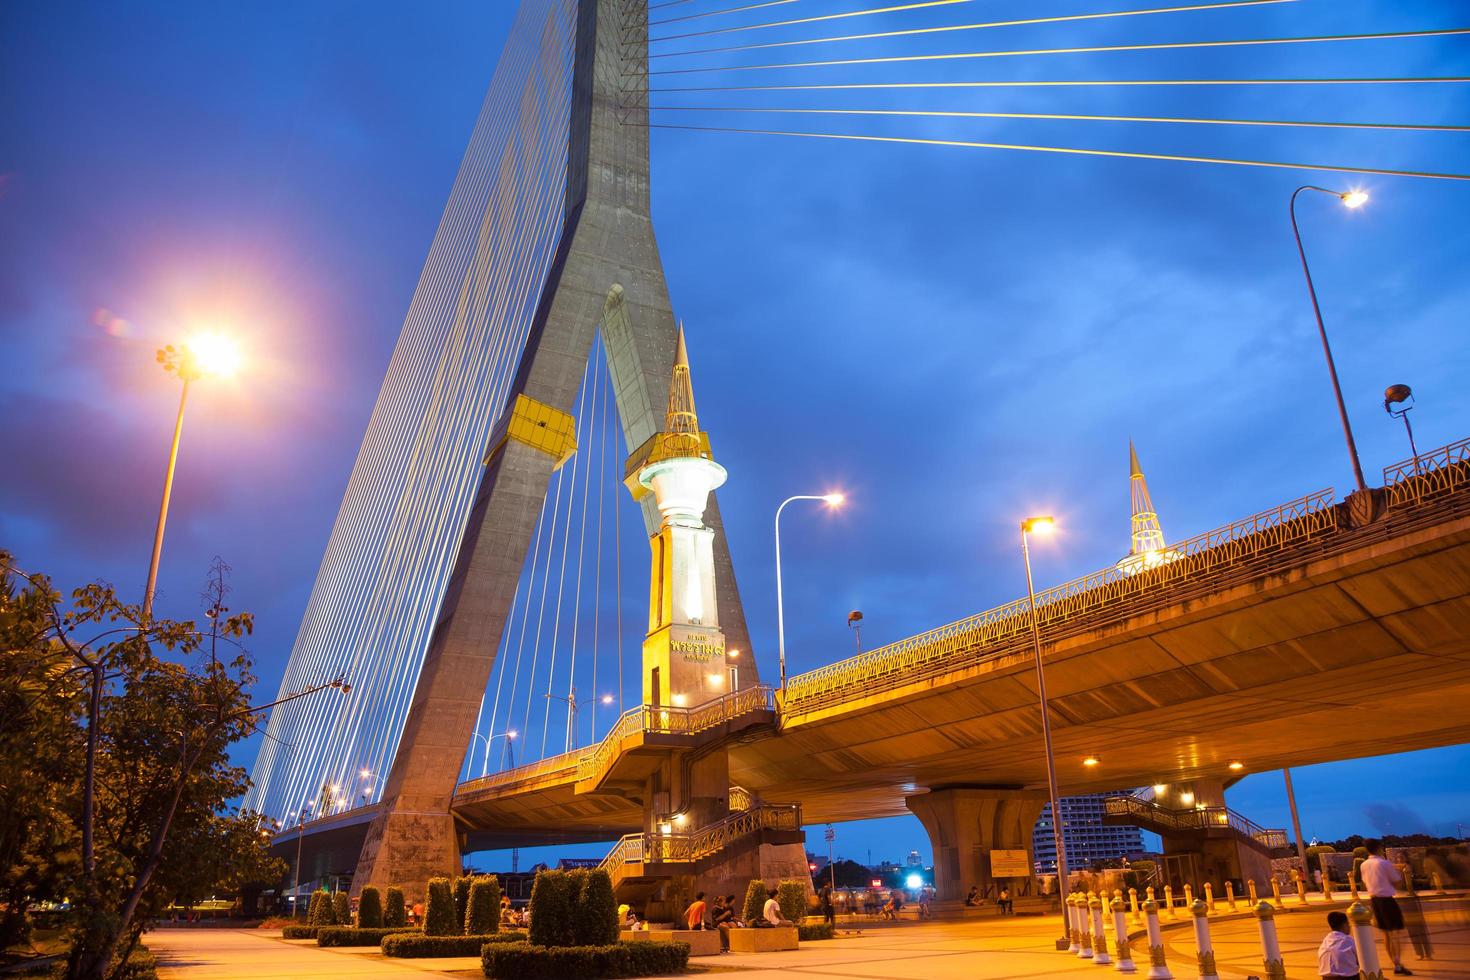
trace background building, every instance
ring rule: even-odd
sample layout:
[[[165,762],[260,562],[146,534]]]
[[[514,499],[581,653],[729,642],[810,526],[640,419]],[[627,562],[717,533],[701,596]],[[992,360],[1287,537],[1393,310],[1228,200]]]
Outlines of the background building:
[[[1070,870],[1087,870],[1096,861],[1106,861],[1143,853],[1142,831],[1136,826],[1104,825],[1103,820],[1103,800],[1108,797],[1132,793],[1132,789],[1119,792],[1102,793],[1063,797],[1060,802],[1063,819],[1063,836]],[[1054,873],[1056,869],[1056,851],[1053,833],[1051,808],[1049,803],[1044,806],[1033,832],[1033,859],[1041,873]]]

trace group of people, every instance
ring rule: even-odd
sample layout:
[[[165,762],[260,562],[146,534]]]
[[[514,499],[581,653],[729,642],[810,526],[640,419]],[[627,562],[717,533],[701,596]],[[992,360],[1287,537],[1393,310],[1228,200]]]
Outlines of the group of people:
[[[729,930],[736,928],[765,928],[794,925],[781,912],[776,889],[769,889],[761,914],[755,921],[745,922],[738,916],[734,895],[715,896],[712,908],[706,901],[704,892],[698,892],[685,911],[683,916],[686,929],[693,930],[717,929],[720,933],[721,952],[729,952]]]
[[[1014,914],[1014,904],[1009,887],[1002,887],[996,898],[996,905],[1002,914]],[[968,907],[977,907],[983,903],[983,899],[977,886],[972,885],[966,897],[964,904]]]
[[[1405,929],[1404,916],[1396,898],[1397,886],[1403,884],[1402,875],[1382,854],[1382,843],[1377,840],[1366,840],[1364,846],[1370,855],[1358,868],[1362,883],[1369,897],[1375,925],[1382,934],[1396,975],[1409,976],[1413,973],[1403,965],[1399,933]],[[1328,914],[1329,932],[1318,948],[1318,967],[1322,980],[1356,980],[1360,975],[1360,966],[1355,945],[1350,933],[1348,917],[1340,910]]]
[[[530,908],[519,910],[513,906],[509,897],[501,896],[499,926],[504,929],[516,929],[528,927],[530,920]]]

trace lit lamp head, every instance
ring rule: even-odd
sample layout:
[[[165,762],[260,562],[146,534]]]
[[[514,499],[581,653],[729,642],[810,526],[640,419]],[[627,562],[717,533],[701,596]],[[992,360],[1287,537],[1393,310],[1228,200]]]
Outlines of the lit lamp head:
[[[845,501],[845,495],[842,493],[831,493],[823,495],[821,499],[830,507],[836,508],[842,505]]]
[[[1048,515],[1028,517],[1021,522],[1021,531],[1026,534],[1050,534],[1055,528],[1055,521],[1053,517]]]
[[[1359,190],[1350,190],[1339,194],[1340,199],[1347,208],[1354,209],[1360,207],[1368,201],[1369,196],[1366,192]]]

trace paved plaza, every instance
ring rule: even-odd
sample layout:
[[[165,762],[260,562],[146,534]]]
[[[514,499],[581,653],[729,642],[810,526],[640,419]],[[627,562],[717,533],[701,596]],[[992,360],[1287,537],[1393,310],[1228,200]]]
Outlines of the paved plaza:
[[[690,964],[697,973],[735,973],[750,980],[798,976],[871,980],[936,980],[990,978],[1073,978],[1102,976],[1104,969],[1052,949],[1049,942],[1057,930],[1056,918],[1019,917],[968,922],[905,923],[887,927],[870,927],[828,942],[807,943],[795,952],[694,959]],[[385,960],[375,950],[321,949],[310,943],[281,941],[278,933],[260,930],[163,929],[150,934],[147,941],[159,956],[161,978],[283,980],[290,978],[479,976],[476,960],[469,958],[404,961]],[[1425,901],[1435,959],[1421,962],[1409,954],[1405,963],[1420,977],[1437,980],[1470,977],[1470,915],[1462,898]],[[1256,921],[1244,915],[1211,920],[1221,980],[1239,980],[1263,974]],[[1315,979],[1315,950],[1325,928],[1322,909],[1279,915],[1280,936],[1289,980]],[[1177,978],[1196,977],[1193,935],[1187,927],[1175,926],[1164,930],[1169,966]],[[1146,973],[1146,950],[1141,950],[1139,977]]]

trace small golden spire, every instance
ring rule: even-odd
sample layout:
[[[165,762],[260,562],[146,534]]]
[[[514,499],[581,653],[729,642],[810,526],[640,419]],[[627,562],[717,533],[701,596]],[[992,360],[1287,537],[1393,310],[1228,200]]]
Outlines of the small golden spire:
[[[699,426],[692,389],[689,364],[683,326],[680,322],[677,338],[664,432],[689,439],[667,440],[666,451],[676,449],[685,450],[683,443],[688,442],[687,455],[700,455]],[[681,451],[671,454],[686,454]]]

